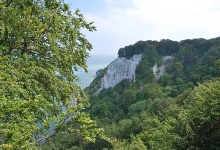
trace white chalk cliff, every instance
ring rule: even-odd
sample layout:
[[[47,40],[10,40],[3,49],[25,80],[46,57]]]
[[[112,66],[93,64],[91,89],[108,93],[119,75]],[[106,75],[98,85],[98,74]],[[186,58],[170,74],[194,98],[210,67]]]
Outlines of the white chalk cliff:
[[[101,79],[101,84],[99,90],[95,93],[97,93],[103,89],[105,89],[113,87],[121,81],[125,79],[129,79],[135,81],[135,71],[137,66],[141,60],[141,54],[137,54],[132,57],[133,58],[128,59],[124,57],[120,57],[118,58],[110,64],[109,65],[107,71],[107,72]],[[163,63],[162,65],[158,67],[158,66],[156,63],[152,68],[152,70],[154,74],[156,79],[159,79],[161,75],[165,72],[166,64],[167,60],[173,59],[173,57],[171,56],[164,56],[163,59]]]
[[[120,57],[118,58],[114,61],[108,66],[107,74],[103,75],[105,76],[101,78],[101,84],[100,89],[96,92],[98,92],[103,89],[107,89],[108,88],[113,87],[117,84],[124,79],[129,79],[135,81],[135,72],[136,68],[139,63],[141,59],[141,54],[137,55],[137,54],[132,57],[133,58],[128,59],[124,57]]]
[[[159,77],[162,76],[165,71],[166,64],[167,60],[173,59],[173,57],[171,56],[164,56],[163,59],[163,64],[162,65],[158,67],[158,66],[159,65],[155,64],[152,69],[156,79],[157,79],[161,78]]]

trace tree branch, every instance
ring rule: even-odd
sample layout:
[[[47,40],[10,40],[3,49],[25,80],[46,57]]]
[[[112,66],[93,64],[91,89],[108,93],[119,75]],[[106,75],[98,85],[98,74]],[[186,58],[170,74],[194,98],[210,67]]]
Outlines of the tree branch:
[[[9,3],[4,7],[9,7],[10,5],[14,0],[10,0]]]

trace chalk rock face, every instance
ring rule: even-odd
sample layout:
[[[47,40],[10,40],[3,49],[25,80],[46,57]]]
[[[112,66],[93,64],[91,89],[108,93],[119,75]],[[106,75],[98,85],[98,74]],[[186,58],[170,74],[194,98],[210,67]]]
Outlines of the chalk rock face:
[[[157,64],[154,65],[152,69],[154,73],[156,79],[157,79],[161,78],[159,77],[162,76],[165,71],[166,63],[167,60],[173,59],[173,57],[171,56],[164,56],[163,59],[163,64],[162,65],[158,67]]]
[[[105,88],[106,89],[112,87],[113,87],[118,83],[124,79],[128,79],[136,81],[135,80],[135,72],[136,68],[139,63],[141,59],[141,54],[137,55],[137,54],[132,57],[133,58],[128,59],[124,57],[120,57],[118,58],[114,61],[108,66],[107,75],[106,73],[102,79],[101,77],[101,85],[99,91]]]

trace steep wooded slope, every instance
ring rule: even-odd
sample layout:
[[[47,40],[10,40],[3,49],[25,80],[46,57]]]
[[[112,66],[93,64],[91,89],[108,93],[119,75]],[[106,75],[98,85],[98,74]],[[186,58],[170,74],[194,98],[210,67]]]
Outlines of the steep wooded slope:
[[[182,150],[189,149],[220,149],[220,143],[218,139],[220,138],[220,115],[219,111],[220,105],[220,86],[219,76],[220,66],[220,37],[208,40],[202,39],[189,39],[178,42],[169,40],[153,41],[140,41],[134,44],[126,47],[119,50],[119,57],[131,58],[135,55],[141,54],[141,60],[136,68],[135,73],[136,81],[132,82],[129,80],[123,80],[114,86],[113,88],[103,89],[98,93],[94,94],[100,87],[101,79],[107,72],[107,68],[98,72],[97,77],[85,90],[90,100],[91,106],[85,110],[90,113],[92,118],[98,121],[100,127],[105,128],[105,134],[112,140],[108,141],[99,139],[94,143],[87,143],[80,141],[80,137],[75,137],[75,139],[64,144],[56,141],[56,144],[66,148],[74,147],[70,145],[78,143],[77,148],[86,149],[101,149],[105,148],[112,149],[123,149],[127,150],[132,149],[178,149]],[[156,63],[159,67],[163,64],[162,60],[163,56],[170,56],[174,59],[167,60],[165,72],[159,79],[155,79],[152,68]]]

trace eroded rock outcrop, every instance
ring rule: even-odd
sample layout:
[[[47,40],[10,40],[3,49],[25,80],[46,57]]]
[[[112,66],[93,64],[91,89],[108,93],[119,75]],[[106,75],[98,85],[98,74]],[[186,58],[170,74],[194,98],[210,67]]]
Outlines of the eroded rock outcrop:
[[[137,55],[134,55],[132,58],[128,59],[124,57],[120,57],[118,58],[109,65],[108,68],[107,73],[101,79],[101,84],[100,88],[97,92],[105,88],[106,89],[112,87],[113,87],[118,83],[124,79],[129,79],[135,81],[135,72],[136,68],[139,63],[141,59],[141,54]]]
[[[164,56],[163,59],[163,64],[162,65],[158,67],[158,66],[156,63],[152,69],[156,79],[159,79],[161,75],[162,76],[164,74],[166,65],[166,61],[174,58],[171,56]]]
[[[133,58],[128,59],[124,57],[119,57],[108,66],[107,72],[101,79],[101,84],[99,90],[95,93],[97,93],[103,89],[105,89],[113,87],[121,81],[125,79],[129,79],[135,81],[135,71],[137,66],[141,60],[141,54],[137,55],[137,54],[132,57]],[[158,67],[158,66],[156,63],[152,69],[156,79],[159,79],[161,75],[165,72],[166,64],[167,60],[173,59],[173,57],[171,56],[164,56],[163,59],[163,63],[162,65]]]

